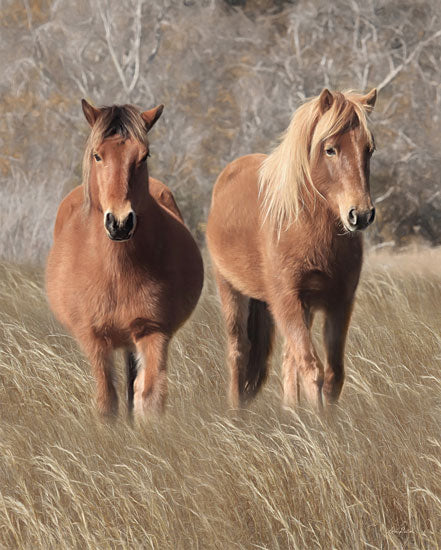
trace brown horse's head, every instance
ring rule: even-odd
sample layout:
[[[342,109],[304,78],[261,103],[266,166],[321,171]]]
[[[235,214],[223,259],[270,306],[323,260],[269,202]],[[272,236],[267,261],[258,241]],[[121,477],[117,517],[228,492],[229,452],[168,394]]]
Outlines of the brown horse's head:
[[[376,99],[376,89],[365,95],[349,92],[334,92],[324,89],[320,95],[305,103],[295,112],[291,122],[280,144],[263,162],[259,175],[260,192],[262,196],[264,216],[272,220],[279,229],[284,225],[292,223],[306,207],[314,215],[317,202],[315,194],[327,200],[326,204],[348,231],[363,229],[373,222],[375,213],[370,196],[369,183],[369,165],[374,146],[373,138],[367,126],[367,114],[373,109]]]
[[[376,89],[372,90],[368,95],[351,99],[338,92],[331,93],[325,88],[318,99],[319,117],[313,136],[311,146],[312,155],[311,162],[311,179],[315,188],[327,201],[330,208],[341,221],[347,231],[363,230],[374,221],[375,213],[370,194],[369,179],[370,158],[374,150],[373,138],[366,124],[365,110],[373,109],[376,99]]]
[[[149,152],[147,133],[162,114],[163,105],[142,113],[130,105],[95,108],[83,99],[82,104],[84,114],[92,129],[86,149],[83,164],[83,176],[86,198],[86,205],[97,208],[102,212],[105,229],[110,239],[121,242],[129,240],[135,232],[137,217],[145,205],[148,194],[148,180],[147,159]]]

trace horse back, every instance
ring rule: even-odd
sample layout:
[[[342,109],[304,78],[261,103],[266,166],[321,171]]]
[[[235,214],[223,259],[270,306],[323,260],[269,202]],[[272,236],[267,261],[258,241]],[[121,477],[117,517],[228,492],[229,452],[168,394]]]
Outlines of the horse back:
[[[170,213],[182,222],[184,221],[182,215],[172,192],[165,184],[158,180],[153,178],[149,177],[149,191],[151,195],[154,199],[161,207],[166,209]]]
[[[84,190],[82,185],[81,185],[74,188],[62,201],[58,209],[54,230],[54,239],[58,238],[62,230],[67,224],[71,224],[76,222],[77,218],[83,210],[84,198]]]
[[[248,295],[258,298],[263,297],[263,273],[262,269],[263,237],[261,233],[261,226],[259,209],[258,176],[259,169],[266,155],[254,154],[238,158],[227,166],[219,176],[214,187],[212,203],[207,225],[207,241],[212,259],[219,272],[239,290]]]

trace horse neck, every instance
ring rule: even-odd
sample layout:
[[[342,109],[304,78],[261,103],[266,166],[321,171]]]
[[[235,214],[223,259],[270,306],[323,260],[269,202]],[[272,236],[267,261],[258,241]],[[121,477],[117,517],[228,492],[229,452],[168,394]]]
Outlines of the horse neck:
[[[305,253],[310,256],[309,260],[319,268],[327,271],[342,253],[346,254],[348,250],[359,249],[362,244],[362,236],[360,233],[350,234],[346,231],[341,223],[329,206],[328,202],[316,193],[315,197],[311,197],[304,207],[304,210],[299,218],[300,233],[304,236]]]
[[[319,269],[327,270],[341,244],[341,239],[345,239],[343,229],[323,198],[312,194],[305,197],[297,219],[289,227],[278,232],[274,229],[272,243],[282,251],[287,251],[291,250],[293,254],[300,254],[305,265],[309,265]]]
[[[148,192],[142,211],[138,217],[138,225],[133,236],[133,243],[136,250],[141,250],[145,252],[153,251],[157,248],[163,234],[163,213],[161,208],[152,196]]]
[[[312,191],[303,197],[303,207],[300,216],[300,222],[311,227],[311,229],[316,229],[319,234],[326,234],[328,238],[335,236],[340,232],[338,221],[325,199],[315,191]]]

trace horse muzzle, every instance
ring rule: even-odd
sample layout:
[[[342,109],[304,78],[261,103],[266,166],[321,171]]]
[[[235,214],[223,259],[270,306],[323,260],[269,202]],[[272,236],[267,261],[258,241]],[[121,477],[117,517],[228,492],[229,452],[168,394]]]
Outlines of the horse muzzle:
[[[352,207],[348,213],[347,218],[344,222],[345,227],[350,231],[363,230],[369,226],[373,222],[375,218],[375,208],[373,207],[367,210],[361,211],[354,207]]]
[[[106,212],[105,217],[104,224],[109,238],[114,241],[122,242],[127,241],[133,236],[135,230],[136,224],[136,216],[134,212],[130,211],[128,215],[122,220],[118,220],[111,212]]]

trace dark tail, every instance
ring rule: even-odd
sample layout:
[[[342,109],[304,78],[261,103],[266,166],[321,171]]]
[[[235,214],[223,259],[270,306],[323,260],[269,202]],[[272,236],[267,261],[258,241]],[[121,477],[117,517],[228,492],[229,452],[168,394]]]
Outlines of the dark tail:
[[[266,379],[268,372],[268,359],[272,349],[274,334],[274,323],[271,315],[265,302],[250,298],[249,303],[249,309],[247,327],[248,338],[250,343],[250,349],[248,361],[245,372],[242,373],[240,384],[240,393],[242,402],[245,403],[255,396]]]
[[[131,416],[133,410],[134,394],[134,382],[136,378],[137,374],[137,364],[135,356],[133,352],[126,352],[126,370],[127,392],[127,408],[129,416]]]

